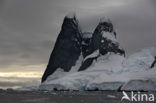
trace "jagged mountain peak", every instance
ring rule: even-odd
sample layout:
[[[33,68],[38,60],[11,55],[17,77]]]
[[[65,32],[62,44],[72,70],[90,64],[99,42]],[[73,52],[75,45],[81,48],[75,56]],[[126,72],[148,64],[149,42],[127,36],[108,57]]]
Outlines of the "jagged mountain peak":
[[[104,18],[101,18],[99,23],[95,30],[95,31],[100,32],[104,31],[107,32],[114,32],[113,24],[112,23],[110,19],[106,17],[102,17]]]
[[[74,12],[70,12],[64,17],[67,18],[71,18],[69,19],[75,18],[76,20],[76,13]]]
[[[115,42],[114,42],[116,39],[112,37],[110,37],[114,35],[114,32],[113,25],[109,18],[104,17],[99,23],[94,32],[92,33],[87,32],[83,33],[81,31],[78,20],[77,21],[76,14],[74,13],[69,13],[69,14],[65,16],[62,26],[61,30],[56,41],[55,45],[50,57],[48,65],[44,74],[42,78],[42,82],[44,82],[47,78],[49,75],[53,75],[53,73],[57,72],[58,69],[62,69],[65,72],[70,72],[74,66],[78,64],[80,66],[76,66],[76,71],[79,71],[87,69],[93,62],[93,60],[97,59],[99,56],[100,55],[105,55],[109,52],[112,52],[116,54],[118,53],[123,54],[124,50],[121,50],[117,41]],[[95,50],[96,52],[98,49],[98,55],[95,57],[84,60],[83,59],[79,60],[80,57],[84,58],[90,55],[94,54]]]
[[[100,19],[100,23],[104,23],[104,22],[108,23],[112,23],[112,22],[109,17],[105,16],[101,18]]]
[[[117,41],[116,37],[116,33],[114,29],[113,25],[110,19],[106,17],[105,17],[101,19],[95,30],[93,34],[92,41],[91,45],[93,45],[92,48],[93,48],[92,52],[98,49],[99,49],[100,53],[103,54],[103,55],[109,53],[107,52],[112,52],[122,54],[122,55],[125,54],[124,50],[120,47],[118,42]]]
[[[80,30],[79,23],[79,22],[77,18],[76,13],[72,12],[68,13],[64,18],[64,22],[67,21],[72,23],[76,25],[76,27],[77,25]]]
[[[64,19],[61,30],[55,44],[54,48],[50,57],[48,65],[44,74],[42,78],[42,83],[39,89],[48,90],[55,90],[53,89],[62,90],[93,90],[97,89],[102,90],[117,90],[121,87],[122,90],[130,90],[132,86],[132,90],[146,90],[144,89],[151,90],[151,84],[152,86],[152,90],[155,90],[156,86],[156,75],[155,77],[156,71],[156,48],[145,49],[140,52],[136,53],[132,55],[126,59],[123,55],[125,55],[125,52],[120,46],[116,39],[116,33],[114,29],[113,24],[109,18],[105,17],[101,19],[99,23],[95,29],[93,33],[87,33],[89,32],[82,33],[79,27],[78,21],[74,13],[69,13]]]
[[[89,41],[87,46],[86,43],[87,45],[86,41],[84,46],[83,44],[82,46],[83,52],[84,59],[85,58],[79,70],[80,71],[86,70],[91,64],[92,66],[93,61],[98,59],[100,56],[104,56],[110,53],[113,53],[118,55],[125,56],[125,52],[120,46],[116,39],[116,33],[113,27],[113,25],[110,19],[105,17],[99,22],[99,23],[96,28],[92,35],[91,39],[86,39]]]
[[[59,68],[66,72],[68,72],[72,69],[70,68],[75,65],[76,61],[79,57],[81,53],[81,31],[78,24],[78,20],[77,20],[75,15],[71,14],[67,16],[66,15],[63,22],[62,27],[57,39],[53,50],[50,57],[49,62],[47,66],[46,70],[42,78],[42,82],[44,82],[47,78],[50,74],[51,75]]]

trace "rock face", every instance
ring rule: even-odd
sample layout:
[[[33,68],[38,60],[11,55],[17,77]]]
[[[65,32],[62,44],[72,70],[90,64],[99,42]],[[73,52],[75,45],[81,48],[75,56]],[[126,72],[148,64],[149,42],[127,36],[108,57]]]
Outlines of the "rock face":
[[[84,32],[82,35],[82,41],[81,46],[82,44],[82,49],[83,57],[86,57],[89,53],[88,54],[89,50],[89,47],[91,43],[92,37],[92,33],[90,32]]]
[[[78,20],[77,20],[75,15],[71,14],[70,15],[65,17],[62,27],[61,31],[58,37],[54,48],[50,57],[50,59],[46,70],[42,78],[42,82],[44,82],[47,78],[48,76],[53,74],[58,68],[60,68],[64,70],[64,72],[68,72],[71,70],[72,66],[76,65],[76,62],[82,53],[84,60],[78,62],[81,62],[81,64],[77,70],[79,71],[86,70],[93,62],[95,60],[102,55],[106,55],[108,53],[112,53],[121,55],[125,55],[125,54],[124,50],[119,47],[119,44],[116,39],[116,33],[114,30],[112,22],[108,19],[106,17],[101,19],[100,22],[93,33],[88,32],[82,33],[80,29],[79,30]]]
[[[116,39],[116,32],[114,30],[112,22],[107,18],[106,17],[102,18],[100,22],[96,28],[90,41],[87,47],[88,47],[85,52],[84,54],[84,58],[88,56],[93,54],[94,52],[98,50],[99,52],[99,54],[95,56],[91,57],[87,59],[86,58],[79,70],[80,71],[84,70],[90,66],[92,64],[93,60],[97,59],[100,55],[105,55],[109,52],[112,52],[116,54],[125,55],[125,51],[124,50],[120,48],[119,44]]]
[[[155,59],[151,65],[151,69],[152,68],[156,65],[156,57],[155,55]]]
[[[81,51],[81,34],[78,24],[78,22],[75,15],[71,15],[70,13],[70,16],[67,16],[65,17],[63,22],[61,31],[57,39],[53,50],[50,57],[48,65],[44,74],[42,78],[42,82],[44,82],[47,78],[50,75],[54,73],[56,69],[60,68],[64,70],[66,72],[70,71],[71,67],[73,66],[80,55]]]

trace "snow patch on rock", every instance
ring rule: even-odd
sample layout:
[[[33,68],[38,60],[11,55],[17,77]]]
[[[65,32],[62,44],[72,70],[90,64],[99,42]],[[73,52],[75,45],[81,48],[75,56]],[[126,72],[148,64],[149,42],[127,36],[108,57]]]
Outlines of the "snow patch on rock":
[[[82,38],[87,39],[87,38],[91,38],[93,33],[89,32],[84,32],[82,36]]]
[[[100,23],[107,22],[111,23],[111,21],[107,16],[103,16],[105,17],[100,18]]]
[[[112,42],[117,43],[117,39],[115,38],[114,33],[107,32],[103,31],[102,33],[102,37],[112,41]]]
[[[99,54],[99,50],[97,50],[95,51],[91,54],[86,57],[85,57],[83,61],[88,60],[86,59],[97,57]]]
[[[66,16],[66,18],[70,18],[71,19],[76,17],[76,13],[74,12],[69,12]]]
[[[93,70],[97,71],[100,70],[105,71],[105,73],[111,74],[112,73],[121,72],[123,69],[121,64],[122,64],[125,59],[124,57],[113,53],[108,52],[110,53],[105,54],[107,55],[102,56],[102,55],[98,58],[95,60],[94,61],[92,65],[93,66],[88,67],[90,68],[85,71],[93,71],[91,70],[95,71]]]
[[[82,51],[78,59],[79,60],[77,60],[75,65],[71,67],[70,73],[73,72],[77,72],[80,67],[82,64],[83,58],[84,60],[82,53]]]
[[[59,68],[52,74],[54,75],[50,75],[47,79],[46,81],[48,82],[52,80],[53,80],[64,77],[64,76],[68,74],[68,72],[65,72],[63,69]]]

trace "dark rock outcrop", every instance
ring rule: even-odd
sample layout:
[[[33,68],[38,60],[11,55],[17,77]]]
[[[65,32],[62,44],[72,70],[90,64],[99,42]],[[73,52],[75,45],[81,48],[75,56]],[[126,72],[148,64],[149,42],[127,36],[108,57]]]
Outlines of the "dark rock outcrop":
[[[151,65],[150,69],[151,68],[153,68],[156,64],[156,55],[155,58],[153,59],[155,59]]]
[[[66,72],[70,71],[71,67],[73,66],[80,55],[81,51],[81,43],[82,39],[81,36],[81,32],[78,25],[78,22],[75,16],[74,16],[71,18],[66,16],[62,25],[62,28],[60,33],[55,44],[54,48],[50,57],[48,65],[42,78],[42,82],[44,82],[47,78],[50,75],[54,73],[57,68],[61,68],[62,69]]]
[[[45,72],[42,78],[42,82],[44,82],[47,78],[48,76],[53,74],[58,68],[62,69],[66,72],[69,72],[71,69],[76,63],[76,62],[81,54],[82,53],[84,60],[81,65],[77,70],[80,71],[87,69],[92,63],[95,60],[100,56],[103,55],[105,55],[110,52],[121,55],[125,55],[125,51],[124,50],[120,48],[119,44],[116,40],[116,33],[114,30],[112,22],[108,19],[104,18],[98,25],[95,30],[94,33],[90,33],[88,32],[82,33],[79,28],[78,22],[75,16],[69,17],[66,16],[64,19],[64,22],[63,22],[61,31],[58,37],[55,45],[49,60],[49,62]],[[97,56],[86,58],[89,56],[93,54],[93,53],[98,50],[98,55],[95,55]]]
[[[92,63],[97,57],[98,59],[98,56],[107,54],[108,52],[112,52],[116,54],[125,55],[125,51],[124,50],[120,48],[119,44],[116,40],[116,32],[114,30],[112,22],[108,19],[107,18],[103,18],[96,28],[94,32],[92,37],[91,42],[88,47],[88,52],[84,55],[86,56],[90,55],[97,50],[99,50],[99,55],[98,55],[95,57],[89,58],[85,60],[79,70],[80,71],[87,69]]]
[[[82,35],[82,44],[81,42],[82,46],[82,51],[83,57],[86,57],[89,53],[89,47],[91,43],[92,35],[92,33],[90,32],[84,32]]]

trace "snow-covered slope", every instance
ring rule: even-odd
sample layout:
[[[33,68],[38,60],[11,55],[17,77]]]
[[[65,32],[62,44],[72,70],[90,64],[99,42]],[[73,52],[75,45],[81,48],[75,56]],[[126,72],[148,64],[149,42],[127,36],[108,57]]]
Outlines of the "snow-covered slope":
[[[128,81],[122,86],[121,90],[143,90],[148,91],[146,90],[150,91],[148,90],[156,91],[156,65],[154,68],[150,68],[151,66],[151,65],[155,59],[156,53],[156,48],[152,47],[154,48],[145,49],[141,50],[142,51],[136,53],[132,55],[124,62],[123,67],[125,68],[126,72],[128,72],[130,76],[130,79],[132,79]]]
[[[71,73],[67,75],[62,78],[57,79],[49,81],[50,80],[50,76],[48,79],[48,81],[45,81],[40,87],[41,89],[52,90],[55,88],[57,88],[59,90],[63,89],[64,90],[82,90],[93,89],[90,87],[96,88],[95,87],[95,86],[93,87],[92,83],[93,84],[100,84],[104,82],[110,82],[114,81],[120,86],[117,79],[116,81],[113,74],[115,74],[121,71],[121,69],[122,69],[120,64],[123,62],[124,58],[124,57],[114,54],[109,54],[105,56],[102,56],[96,60],[94,62],[88,69],[84,71]],[[116,68],[115,70],[115,66],[119,69],[117,70]],[[104,88],[100,87],[102,88],[100,89],[106,89]],[[117,88],[116,86],[115,89]]]
[[[104,56],[102,56],[96,60],[94,60],[94,63],[87,70],[79,72],[72,73],[65,76],[61,78],[49,81],[45,81],[45,82],[41,84],[40,89],[45,90],[54,90],[52,89],[56,88],[59,90],[63,89],[64,90],[93,90],[97,89],[102,90],[116,90],[120,88],[123,84],[122,90],[155,90],[156,79],[156,67],[154,68],[150,68],[150,66],[154,60],[154,58],[156,55],[156,48],[150,48],[148,49],[144,49],[132,55],[127,59],[121,56],[116,54],[110,53]]]
[[[100,21],[93,33],[86,32],[82,33],[79,27],[79,23],[74,13],[69,13],[64,19],[63,25],[51,55],[49,61],[48,65],[44,74],[42,78],[42,83],[39,89],[46,90],[52,90],[56,89],[61,90],[93,90],[97,89],[102,90],[118,90],[121,86],[123,90],[130,90],[142,89],[149,90],[149,87],[153,90],[154,86],[150,87],[151,86],[153,82],[155,83],[155,69],[150,67],[153,67],[156,62],[156,48],[144,49],[138,52],[133,54],[127,58],[125,58],[125,51],[121,47],[118,42],[116,38],[116,33],[114,29],[113,25],[110,19],[106,17],[100,19]],[[138,85],[140,85],[143,87],[133,88]],[[146,86],[146,82],[149,83]]]
[[[134,76],[131,80],[127,82],[122,86],[121,90],[137,90],[152,91],[156,91],[156,67],[145,71],[139,72],[138,74],[132,75]]]
[[[127,71],[131,72],[144,71],[150,68],[151,66],[151,65],[155,59],[156,53],[156,48],[152,47],[153,48],[143,49],[139,51],[140,52],[135,53],[128,57],[130,58],[126,59],[124,63],[123,62],[123,66]],[[130,68],[132,69],[129,69]]]

